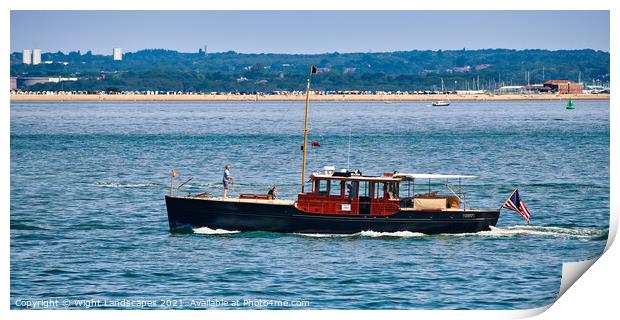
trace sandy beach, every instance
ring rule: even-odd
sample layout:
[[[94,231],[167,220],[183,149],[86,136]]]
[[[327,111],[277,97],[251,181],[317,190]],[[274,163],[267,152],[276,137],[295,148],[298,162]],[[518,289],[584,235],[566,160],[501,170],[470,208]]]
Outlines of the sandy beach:
[[[157,95],[135,94],[131,95],[121,94],[39,94],[10,94],[10,101],[301,101],[305,100],[305,95],[245,95],[223,94],[219,95],[205,94],[189,94]],[[484,94],[458,95],[426,95],[420,94],[398,95],[359,95],[355,94],[339,95],[317,95],[313,94],[310,98],[314,101],[377,101],[386,102],[409,101],[434,101],[438,100],[459,101],[491,101],[514,100],[565,100],[569,99],[578,100],[609,100],[610,94],[585,94],[573,95],[565,94],[561,95],[551,94],[504,94],[500,95]]]

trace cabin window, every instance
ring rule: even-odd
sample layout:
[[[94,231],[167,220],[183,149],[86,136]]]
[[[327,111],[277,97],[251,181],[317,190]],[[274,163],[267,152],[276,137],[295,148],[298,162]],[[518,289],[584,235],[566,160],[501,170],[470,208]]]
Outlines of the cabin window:
[[[369,189],[369,185],[371,184],[365,181],[363,181],[359,183],[359,196],[362,197],[368,197],[370,196]]]
[[[345,187],[345,191],[347,198],[354,199],[352,198],[357,198],[359,187],[359,182],[357,181],[353,181],[355,182],[347,182]]]
[[[343,182],[336,180],[331,180],[330,183],[330,190],[329,195],[331,196],[335,196],[340,197],[341,195],[341,187],[344,182]]]
[[[316,180],[315,185],[315,192],[316,192],[321,195],[327,195],[328,193],[328,182],[330,181],[324,180]]]
[[[385,184],[387,198],[390,199],[397,199],[399,195],[398,188],[398,184],[395,182],[390,182]]]
[[[374,183],[371,183],[371,197],[375,198],[376,199],[383,199],[386,191],[385,188],[386,188],[384,183],[378,182]]]
[[[412,185],[410,181],[406,181],[401,183],[398,188],[399,190],[398,195],[399,193],[399,198],[403,199],[409,197],[411,197],[412,191]]]

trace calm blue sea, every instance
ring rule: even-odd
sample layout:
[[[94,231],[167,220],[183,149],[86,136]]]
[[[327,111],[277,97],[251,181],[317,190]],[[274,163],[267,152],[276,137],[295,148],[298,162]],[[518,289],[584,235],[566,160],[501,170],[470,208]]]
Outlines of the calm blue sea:
[[[593,258],[601,253],[606,243],[609,214],[609,101],[577,101],[575,110],[565,110],[565,102],[539,101],[455,102],[449,107],[432,107],[427,103],[394,103],[312,102],[310,137],[322,145],[308,153],[311,170],[327,165],[355,169],[371,175],[396,170],[403,172],[475,174],[481,178],[465,182],[469,207],[498,208],[516,186],[533,215],[529,227],[518,214],[504,209],[496,229],[476,234],[430,236],[412,233],[381,234],[370,230],[351,236],[280,234],[262,232],[236,233],[232,230],[197,229],[192,232],[169,233],[164,199],[170,169],[178,170],[181,179],[194,178],[182,192],[221,192],[223,165],[230,161],[236,181],[233,192],[266,192],[271,185],[277,185],[282,197],[291,198],[299,191],[304,102],[95,102],[11,103],[10,303],[12,309],[43,308],[34,301],[61,301],[51,308],[202,309],[206,308],[415,309],[514,309],[540,307],[555,301],[559,289],[562,262]],[[86,306],[79,303],[84,300],[101,302]]]

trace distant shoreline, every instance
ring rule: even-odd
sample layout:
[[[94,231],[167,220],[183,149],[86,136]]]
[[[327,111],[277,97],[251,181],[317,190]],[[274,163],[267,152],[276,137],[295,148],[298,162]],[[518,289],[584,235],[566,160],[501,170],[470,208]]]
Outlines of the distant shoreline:
[[[550,94],[503,94],[499,95],[483,94],[447,95],[438,94],[434,95],[413,94],[405,95],[394,95],[337,94],[333,95],[311,95],[311,101],[355,101],[386,102],[413,101],[435,101],[439,100],[456,101],[491,101],[562,100],[609,100],[611,94],[580,94],[576,95],[564,94],[560,95]],[[23,94],[10,94],[11,102],[23,101],[32,102],[39,101],[43,102],[54,101],[219,101],[305,101],[305,95],[215,95],[189,94],[167,95],[149,95],[137,94],[133,95],[85,94],[76,95],[68,94],[47,94],[43,95]]]

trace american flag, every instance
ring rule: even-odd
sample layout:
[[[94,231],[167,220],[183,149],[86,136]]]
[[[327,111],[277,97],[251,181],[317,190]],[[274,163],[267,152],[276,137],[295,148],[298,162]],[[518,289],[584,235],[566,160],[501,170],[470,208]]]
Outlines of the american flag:
[[[530,221],[530,212],[521,198],[519,194],[518,189],[515,189],[510,197],[505,202],[502,207],[508,209],[515,211],[521,215],[526,220],[529,225]]]

